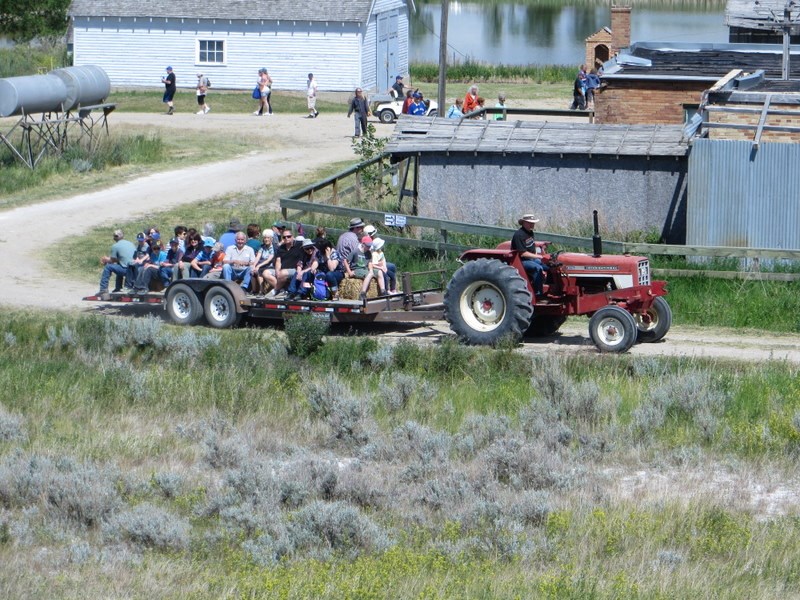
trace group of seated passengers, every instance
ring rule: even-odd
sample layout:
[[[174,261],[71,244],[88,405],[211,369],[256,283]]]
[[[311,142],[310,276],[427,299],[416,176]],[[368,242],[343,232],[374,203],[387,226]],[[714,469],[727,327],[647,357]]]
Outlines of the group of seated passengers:
[[[180,225],[174,228],[174,236],[164,248],[160,232],[154,227],[137,235],[136,245],[125,240],[122,230],[116,230],[110,255],[101,259],[104,268],[100,283],[99,296],[107,294],[111,274],[116,275],[116,286],[113,291],[143,294],[149,291],[155,279],[166,287],[176,280],[195,278],[220,278],[237,282],[246,291],[270,297],[286,294],[290,300],[310,295],[315,277],[324,278],[332,299],[339,300],[339,285],[345,277],[363,279],[360,298],[365,298],[372,278],[376,279],[380,294],[396,293],[396,265],[387,262],[383,251],[384,240],[370,237],[376,233],[375,228],[358,219],[351,220],[349,230],[341,235],[335,246],[326,236],[324,227],[317,228],[315,240],[293,235],[292,230],[279,221],[263,232],[257,224],[250,224],[244,231],[238,220],[232,218],[229,229],[218,240]]]

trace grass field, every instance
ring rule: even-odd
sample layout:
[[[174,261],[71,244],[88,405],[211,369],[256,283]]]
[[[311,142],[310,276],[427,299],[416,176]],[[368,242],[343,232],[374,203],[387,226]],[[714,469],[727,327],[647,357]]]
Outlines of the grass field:
[[[220,331],[174,328],[154,319],[121,319],[6,312],[0,318],[0,558],[0,587],[4,597],[279,598],[786,598],[799,594],[796,461],[800,443],[800,386],[796,367],[780,363],[754,365],[687,360],[634,359],[628,356],[528,359],[508,349],[470,349],[451,342],[428,348],[409,343],[388,346],[372,335],[329,339],[305,360],[289,354],[283,333],[267,329]]]

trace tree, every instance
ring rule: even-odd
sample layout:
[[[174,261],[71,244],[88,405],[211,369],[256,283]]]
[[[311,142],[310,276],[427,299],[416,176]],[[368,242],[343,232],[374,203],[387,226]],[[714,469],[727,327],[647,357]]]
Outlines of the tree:
[[[67,11],[71,0],[38,0],[34,2],[22,2],[18,0],[0,0],[0,34],[6,35],[18,42],[26,42],[36,38],[49,38],[63,36],[67,29]]]

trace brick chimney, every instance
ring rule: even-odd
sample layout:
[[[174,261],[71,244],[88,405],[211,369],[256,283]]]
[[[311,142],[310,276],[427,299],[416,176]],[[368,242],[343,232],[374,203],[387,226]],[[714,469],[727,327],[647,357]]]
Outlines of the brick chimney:
[[[631,26],[630,22],[631,16],[631,6],[611,6],[612,55],[618,52],[622,49],[630,46],[631,38]]]

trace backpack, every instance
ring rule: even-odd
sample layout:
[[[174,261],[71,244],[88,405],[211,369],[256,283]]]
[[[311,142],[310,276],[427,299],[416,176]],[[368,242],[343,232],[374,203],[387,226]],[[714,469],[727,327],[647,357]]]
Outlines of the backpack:
[[[328,300],[328,285],[324,273],[319,273],[315,276],[312,294],[313,298],[319,300]]]
[[[205,79],[206,87],[209,88],[211,87],[211,84],[210,79],[206,78]]]

